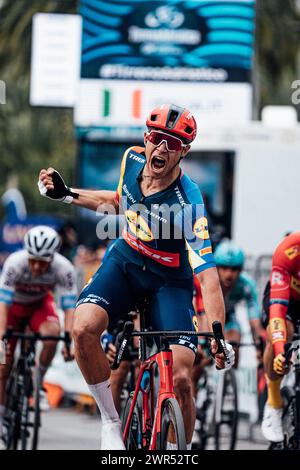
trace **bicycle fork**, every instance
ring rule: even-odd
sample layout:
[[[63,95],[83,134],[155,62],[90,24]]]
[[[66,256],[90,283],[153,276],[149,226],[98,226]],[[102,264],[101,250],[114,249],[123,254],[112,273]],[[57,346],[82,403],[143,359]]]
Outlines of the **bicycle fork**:
[[[154,420],[154,424],[151,439],[149,450],[156,450],[157,439],[159,439],[161,432],[161,417],[162,406],[164,401],[169,398],[175,398],[174,388],[173,383],[173,358],[171,350],[165,350],[167,351],[162,351],[157,355],[156,360],[159,370],[159,391],[156,404],[156,410]]]

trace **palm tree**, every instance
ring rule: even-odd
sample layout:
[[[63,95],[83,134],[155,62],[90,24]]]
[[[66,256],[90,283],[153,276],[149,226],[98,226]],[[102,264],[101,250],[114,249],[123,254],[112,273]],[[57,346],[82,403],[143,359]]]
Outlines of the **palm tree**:
[[[0,30],[0,70],[8,66],[10,70],[10,74],[15,78],[29,73],[30,64],[31,34],[32,18],[34,14],[38,12],[59,13],[75,13],[77,8],[78,0],[20,0],[14,1],[8,0],[4,0],[0,11],[2,19]]]

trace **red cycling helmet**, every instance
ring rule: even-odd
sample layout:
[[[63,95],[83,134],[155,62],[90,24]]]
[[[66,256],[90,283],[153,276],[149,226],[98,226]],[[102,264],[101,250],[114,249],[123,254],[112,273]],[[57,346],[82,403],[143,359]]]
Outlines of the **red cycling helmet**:
[[[197,133],[197,125],[195,120],[193,116],[189,110],[170,104],[164,104],[152,110],[146,122],[146,126],[149,128],[161,129],[175,134],[183,139],[188,143],[192,142],[195,138]]]

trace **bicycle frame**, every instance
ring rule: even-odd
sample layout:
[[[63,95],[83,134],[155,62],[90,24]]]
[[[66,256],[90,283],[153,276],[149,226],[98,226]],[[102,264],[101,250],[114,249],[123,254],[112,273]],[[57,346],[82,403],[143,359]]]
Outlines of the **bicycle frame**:
[[[14,395],[9,394],[8,399],[13,396],[16,401],[12,405],[8,400],[5,411],[13,413],[12,419],[17,427],[17,431],[14,437],[14,441],[13,445],[16,449],[21,438],[23,444],[23,439],[25,435],[25,447],[28,438],[27,431],[27,427],[31,427],[40,426],[40,419],[36,420],[34,424],[28,421],[28,412],[30,411],[29,400],[31,398],[34,387],[32,369],[36,364],[35,358],[36,344],[38,340],[44,341],[49,340],[58,341],[63,340],[69,348],[70,341],[67,332],[64,337],[60,336],[43,336],[38,333],[28,334],[8,330],[4,337],[7,340],[17,337],[20,341],[20,355],[15,362],[10,374],[14,381],[15,387]],[[33,446],[37,446],[37,434],[34,428]],[[9,428],[11,419],[8,414],[9,419],[6,419],[8,430]],[[5,418],[4,423],[5,426]]]
[[[225,344],[221,323],[217,321],[213,322],[212,328],[213,332],[204,332],[200,333],[193,331],[145,331],[145,318],[144,314],[146,307],[139,309],[141,320],[141,332],[133,332],[133,322],[126,322],[122,333],[114,362],[110,367],[115,370],[119,365],[129,340],[131,336],[140,336],[140,354],[141,364],[139,373],[126,421],[123,436],[124,443],[129,436],[130,426],[139,393],[142,393],[142,445],[150,450],[156,450],[157,444],[157,437],[160,437],[161,431],[161,423],[164,401],[170,399],[176,399],[173,384],[173,359],[172,352],[169,346],[168,337],[176,338],[182,335],[214,337],[217,342],[219,350],[224,353],[226,361],[229,361],[228,354]],[[147,358],[146,349],[146,344],[142,337],[146,336],[155,336],[160,338],[159,351]],[[156,403],[154,406],[154,371],[153,371],[155,364],[158,368],[159,372],[159,385]]]
[[[132,401],[123,436],[123,440],[126,441],[129,431],[131,419],[137,401],[138,395],[141,391],[143,399],[143,417],[142,424],[143,446],[149,444],[149,450],[155,450],[157,437],[161,432],[161,411],[163,402],[168,398],[175,398],[173,383],[173,374],[172,370],[173,364],[172,350],[168,349],[159,352],[146,359],[141,365],[139,374]],[[153,368],[157,364],[159,372],[159,389],[157,399],[155,417],[154,414],[154,373]],[[148,371],[149,375],[145,381],[143,385],[143,379],[147,374]],[[152,424],[151,419],[154,415],[154,420]]]

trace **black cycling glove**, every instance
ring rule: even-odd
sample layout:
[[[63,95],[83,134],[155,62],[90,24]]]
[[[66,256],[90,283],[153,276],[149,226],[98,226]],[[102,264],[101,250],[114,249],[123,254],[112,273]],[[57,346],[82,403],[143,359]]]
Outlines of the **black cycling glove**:
[[[72,202],[74,198],[78,200],[79,194],[72,191],[72,188],[67,187],[62,177],[58,171],[54,170],[52,177],[53,181],[54,189],[49,191],[39,179],[38,183],[38,187],[41,195],[57,201],[68,203]]]

